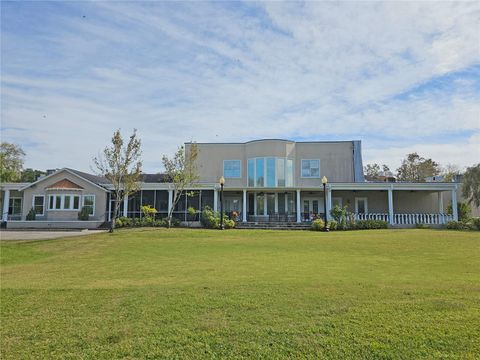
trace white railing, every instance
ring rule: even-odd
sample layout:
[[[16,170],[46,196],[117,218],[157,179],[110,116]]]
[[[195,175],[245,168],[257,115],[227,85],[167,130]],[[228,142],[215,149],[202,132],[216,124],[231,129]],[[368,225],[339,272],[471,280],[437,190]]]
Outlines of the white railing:
[[[374,220],[389,221],[389,217],[388,213],[370,213],[366,214],[354,214],[354,219],[357,220]]]
[[[430,213],[405,213],[401,214],[397,213],[393,215],[393,224],[400,225],[413,225],[418,224],[437,225],[441,225],[453,220],[453,215],[440,213],[428,214]],[[370,213],[368,214],[354,214],[354,220],[378,220],[389,221],[389,213]]]

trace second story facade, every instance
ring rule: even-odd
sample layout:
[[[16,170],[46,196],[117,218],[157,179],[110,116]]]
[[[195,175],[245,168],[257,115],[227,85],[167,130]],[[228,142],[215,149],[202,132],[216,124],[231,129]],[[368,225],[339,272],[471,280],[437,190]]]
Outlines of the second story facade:
[[[259,189],[280,189],[317,187],[321,185],[321,177],[326,176],[330,182],[345,183],[353,183],[364,182],[362,158],[360,141],[304,142],[298,142],[286,140],[266,139],[252,141],[244,143],[197,143],[199,152],[197,162],[200,183],[217,183],[220,177],[224,175],[226,188]],[[190,143],[186,143],[186,151],[189,152]]]

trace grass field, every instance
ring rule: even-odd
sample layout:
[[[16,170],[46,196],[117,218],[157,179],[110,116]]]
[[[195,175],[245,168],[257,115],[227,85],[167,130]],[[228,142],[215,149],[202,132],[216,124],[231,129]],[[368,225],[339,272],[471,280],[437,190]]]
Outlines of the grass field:
[[[57,358],[68,359],[149,359],[250,358],[254,359],[305,358],[346,359],[472,359],[480,357],[480,233],[426,230],[384,230],[324,233],[304,231],[217,231],[180,229],[122,230],[115,233],[46,241],[1,243],[1,359]]]

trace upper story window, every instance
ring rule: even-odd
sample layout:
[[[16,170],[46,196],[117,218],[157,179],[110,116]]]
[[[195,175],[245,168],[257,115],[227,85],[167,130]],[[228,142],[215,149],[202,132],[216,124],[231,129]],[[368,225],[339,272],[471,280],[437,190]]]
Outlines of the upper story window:
[[[223,174],[225,178],[241,178],[241,160],[224,160],[223,165]]]
[[[320,160],[316,159],[302,159],[301,162],[301,177],[304,178],[319,178],[320,176]]]
[[[258,158],[248,159],[248,164],[247,168],[248,172],[248,187],[267,187],[271,188],[276,187],[293,187],[293,160],[284,158],[266,157],[260,157]]]

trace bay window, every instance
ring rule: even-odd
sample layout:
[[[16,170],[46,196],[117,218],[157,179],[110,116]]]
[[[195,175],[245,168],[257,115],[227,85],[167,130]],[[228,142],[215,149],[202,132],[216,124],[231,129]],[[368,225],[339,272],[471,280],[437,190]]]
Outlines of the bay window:
[[[93,195],[86,195],[84,196],[83,197],[83,207],[89,209],[89,215],[94,215],[95,209],[95,196]]]
[[[62,211],[67,210],[76,211],[80,210],[80,195],[62,194],[54,194],[50,195],[49,194],[48,210],[58,210]]]
[[[43,216],[44,214],[44,205],[45,197],[42,195],[36,195],[34,196],[33,197],[33,207],[36,215]]]

